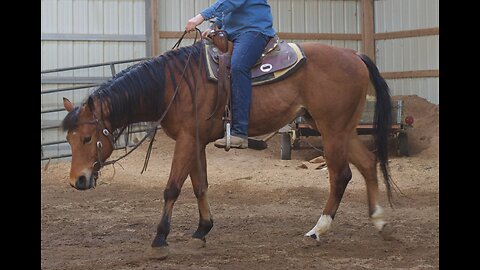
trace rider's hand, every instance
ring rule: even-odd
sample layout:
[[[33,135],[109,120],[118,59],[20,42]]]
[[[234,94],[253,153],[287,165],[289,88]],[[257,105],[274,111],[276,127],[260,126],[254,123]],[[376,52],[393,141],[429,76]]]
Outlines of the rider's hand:
[[[203,22],[204,20],[203,16],[200,14],[197,15],[189,20],[188,21],[185,27],[185,31],[187,32],[191,32],[191,31],[195,30],[195,27]]]

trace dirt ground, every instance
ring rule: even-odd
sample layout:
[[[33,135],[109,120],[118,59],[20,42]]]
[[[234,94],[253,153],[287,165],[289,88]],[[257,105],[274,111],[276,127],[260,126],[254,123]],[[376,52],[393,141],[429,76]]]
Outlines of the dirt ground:
[[[268,140],[269,147],[261,152],[253,149],[224,151],[209,145],[207,149],[210,205],[215,225],[207,237],[207,246],[199,250],[189,249],[186,244],[198,223],[198,209],[190,181],[186,181],[179,199],[174,207],[171,232],[169,236],[170,256],[164,261],[146,259],[145,253],[155,234],[163,203],[163,192],[169,172],[174,142],[161,132],[157,135],[148,170],[140,175],[146,151],[146,144],[134,152],[113,169],[110,165],[102,170],[96,190],[78,191],[70,187],[68,181],[69,163],[50,164],[47,169],[41,167],[41,269],[439,269],[439,208],[438,107],[417,96],[402,96],[407,114],[415,118],[414,127],[409,132],[410,157],[399,157],[391,150],[390,165],[392,177],[403,193],[394,192],[394,209],[388,206],[384,185],[380,183],[382,204],[388,221],[395,229],[394,240],[386,241],[381,238],[368,218],[364,180],[353,165],[353,177],[348,186],[330,231],[317,246],[304,244],[302,238],[316,223],[326,202],[329,189],[327,170],[299,169],[300,164],[319,155],[315,149],[292,150],[292,160],[280,160],[280,136]],[[317,136],[302,139],[318,146],[322,141]],[[365,136],[366,144],[370,143],[370,136]]]

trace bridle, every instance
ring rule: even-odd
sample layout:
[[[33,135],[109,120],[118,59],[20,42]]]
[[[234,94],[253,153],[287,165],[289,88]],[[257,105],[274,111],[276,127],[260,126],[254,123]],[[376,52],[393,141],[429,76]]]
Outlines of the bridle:
[[[96,137],[97,141],[95,142],[97,155],[97,159],[93,162],[92,166],[95,172],[97,172],[103,167],[119,160],[116,160],[104,162],[102,160],[101,153],[102,147],[103,149],[103,144],[100,138],[103,136],[107,137],[107,138],[111,144],[112,148],[114,148],[115,141],[119,138],[115,138],[106,126],[104,122],[99,120],[94,111],[93,114],[93,120],[87,121],[82,121],[76,125],[88,124],[92,124],[96,126]]]

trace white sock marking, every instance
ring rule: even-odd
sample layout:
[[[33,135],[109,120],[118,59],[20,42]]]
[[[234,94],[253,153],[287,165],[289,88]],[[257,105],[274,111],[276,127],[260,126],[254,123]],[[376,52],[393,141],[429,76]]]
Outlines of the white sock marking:
[[[305,236],[310,236],[314,234],[316,235],[316,240],[319,241],[319,236],[322,235],[326,234],[329,230],[331,226],[332,219],[330,215],[321,215],[317,223],[310,231],[305,234]]]
[[[371,219],[374,225],[377,229],[377,230],[381,231],[386,223],[383,218],[383,208],[378,205],[377,205],[374,212],[371,216]]]

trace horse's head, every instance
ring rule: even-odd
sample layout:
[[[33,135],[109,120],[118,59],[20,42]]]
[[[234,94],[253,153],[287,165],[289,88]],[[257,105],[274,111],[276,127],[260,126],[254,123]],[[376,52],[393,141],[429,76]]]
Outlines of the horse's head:
[[[72,153],[70,176],[70,185],[79,190],[85,190],[95,187],[98,176],[98,172],[107,158],[113,153],[113,137],[110,131],[109,122],[104,119],[98,118],[103,116],[96,114],[93,99],[90,97],[86,103],[78,107],[74,107],[72,103],[67,99],[63,98],[64,107],[69,112],[62,123],[63,129],[67,131],[67,140],[71,147]]]

